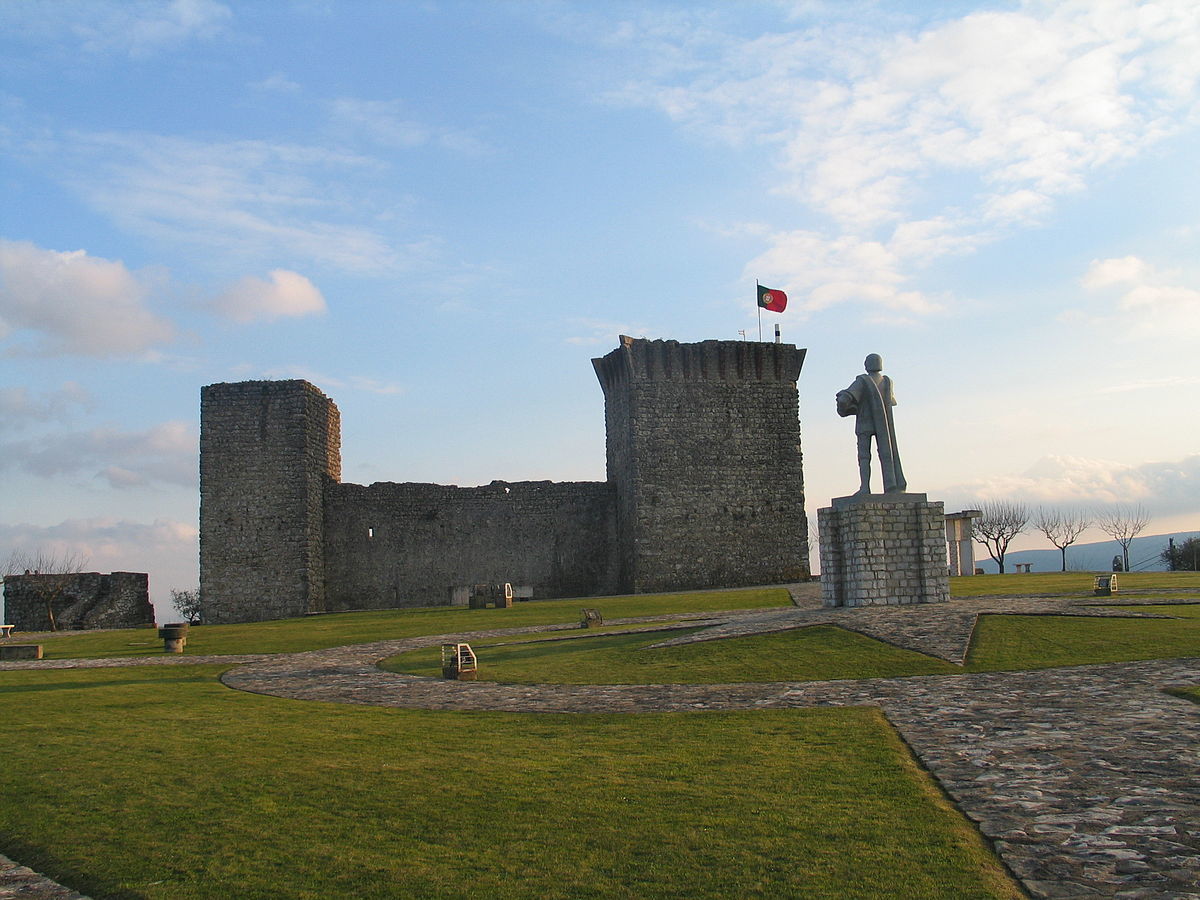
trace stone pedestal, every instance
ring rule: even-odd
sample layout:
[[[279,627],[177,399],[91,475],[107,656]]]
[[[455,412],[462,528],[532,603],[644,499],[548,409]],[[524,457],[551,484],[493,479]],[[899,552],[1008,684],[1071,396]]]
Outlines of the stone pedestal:
[[[833,499],[833,506],[818,511],[823,606],[896,605],[947,601],[948,585],[944,506],[941,502],[929,502],[925,493],[862,494]]]

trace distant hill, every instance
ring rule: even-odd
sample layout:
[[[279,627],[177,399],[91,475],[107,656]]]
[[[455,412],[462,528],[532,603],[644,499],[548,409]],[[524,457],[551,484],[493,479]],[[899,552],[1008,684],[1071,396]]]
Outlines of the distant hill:
[[[1158,535],[1137,537],[1130,545],[1130,567],[1132,571],[1163,571],[1167,569],[1159,556],[1173,537],[1177,545],[1190,538],[1200,536],[1200,532],[1177,532]],[[1121,547],[1116,541],[1109,540],[1086,544],[1073,545],[1067,549],[1067,569],[1073,571],[1111,571],[1113,557],[1121,554]],[[1052,548],[1045,550],[1025,550],[1011,552],[1005,556],[1006,572],[1013,572],[1015,563],[1030,563],[1034,572],[1061,572],[1062,560],[1059,550]],[[990,574],[997,573],[997,566],[988,556],[983,546],[976,544],[976,567]]]

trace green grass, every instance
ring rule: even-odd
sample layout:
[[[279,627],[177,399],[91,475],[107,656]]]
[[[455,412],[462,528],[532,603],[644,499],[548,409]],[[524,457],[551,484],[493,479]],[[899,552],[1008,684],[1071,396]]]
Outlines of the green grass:
[[[1167,693],[1189,700],[1194,703],[1200,704],[1200,686],[1192,686],[1194,687],[1176,688],[1171,688],[1167,689]]]
[[[579,622],[582,607],[598,608],[606,619],[792,605],[787,590],[780,588],[625,596],[516,603],[512,608],[474,610],[461,607],[436,607],[332,614],[251,624],[194,626],[190,629],[186,652],[193,655],[292,652],[406,637],[523,626]],[[72,633],[40,638],[45,658],[86,658],[161,655],[163,646],[154,628]]]
[[[1020,897],[969,823],[951,809],[878,711],[866,709],[753,710],[713,713],[572,716],[408,711],[289,701],[225,690],[216,680],[217,666],[0,672],[0,797],[0,851],[98,898],[125,898],[526,897]],[[963,671],[955,666],[835,628],[819,627],[651,651],[646,647],[666,635],[611,632],[562,641],[497,639],[477,643],[485,673],[521,681],[775,681]],[[196,628],[188,652],[268,652],[515,625],[576,622],[581,605],[598,606],[607,618],[780,604],[787,596],[776,591],[558,601],[497,610],[436,609],[349,614],[261,624]],[[980,622],[966,670],[1013,669],[1155,657],[1200,655],[1200,606],[1160,606],[1168,620],[985,615]],[[49,638],[51,655],[161,653],[109,643],[153,636],[153,632],[114,632]],[[1176,692],[1200,703],[1200,687]],[[437,669],[436,649],[420,665]]]
[[[996,595],[1011,596],[1034,595],[1068,595],[1093,596],[1095,575],[1111,573],[1067,572],[1063,573],[1043,573],[963,576],[950,579],[951,595],[958,597],[970,597]],[[1200,572],[1135,572],[1131,573],[1118,573],[1118,600],[1120,595],[1152,590],[1166,590],[1195,591],[1200,597]]]
[[[705,683],[821,680],[1026,669],[1144,659],[1200,656],[1200,605],[1129,606],[1131,610],[1167,614],[1171,619],[1100,618],[1024,615],[988,615],[980,618],[964,668],[830,625],[655,649],[650,646],[676,634],[692,633],[696,630],[516,642],[511,638],[473,642],[480,661],[480,680],[533,683]],[[431,647],[400,654],[382,662],[381,667],[393,672],[434,677],[440,676],[440,648]]]
[[[947,673],[961,671],[957,666],[919,653],[903,650],[846,630],[830,626],[813,627],[650,650],[651,645],[675,636],[693,633],[697,628],[678,631],[518,642],[481,641],[471,644],[481,661],[480,679],[509,682],[572,683],[714,683],[819,680]],[[440,676],[440,647],[430,647],[397,655],[380,664],[385,669],[406,674]]]
[[[0,796],[0,850],[97,898],[205,898],[640,897],[972,898],[1021,896],[971,827],[945,800],[877,710],[863,708],[585,716],[408,711],[288,701],[226,690],[216,680],[217,667],[0,672]]]
[[[1096,618],[1054,616],[982,616],[977,626],[968,660],[972,671],[1044,668],[1054,666],[1164,658],[1200,656],[1200,605],[1129,606],[1130,611],[1157,613],[1173,617],[1168,619]]]

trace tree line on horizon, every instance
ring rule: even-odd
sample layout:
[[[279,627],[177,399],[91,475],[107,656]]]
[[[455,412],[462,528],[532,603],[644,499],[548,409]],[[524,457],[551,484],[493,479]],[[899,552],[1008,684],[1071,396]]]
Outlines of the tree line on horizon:
[[[1150,523],[1150,516],[1141,504],[1121,505],[1090,513],[1084,511],[1040,506],[1032,509],[1020,501],[998,500],[979,503],[981,515],[973,520],[974,540],[985,547],[1002,575],[1005,571],[1005,558],[1012,540],[1031,529],[1041,533],[1060,553],[1063,573],[1068,571],[1067,550],[1088,528],[1095,527],[1107,534],[1121,546],[1121,571],[1130,571],[1129,547]],[[1168,569],[1174,571],[1196,571],[1200,556],[1200,538],[1192,537],[1176,546],[1173,541],[1160,557]]]

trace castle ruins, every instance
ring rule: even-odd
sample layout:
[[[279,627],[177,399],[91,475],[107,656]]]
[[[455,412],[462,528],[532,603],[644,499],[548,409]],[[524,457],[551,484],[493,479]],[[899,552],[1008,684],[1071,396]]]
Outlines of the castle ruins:
[[[305,380],[209,384],[201,390],[201,593],[207,623],[256,621],[330,611],[446,604],[463,585],[504,582],[525,586],[538,598],[681,590],[794,582],[810,576],[797,386],[806,351],[789,344],[736,341],[680,342],[621,337],[619,347],[593,363],[605,397],[607,476],[606,482],[500,482],[474,488],[414,483],[347,484],[340,481],[340,418],[334,402]]]

